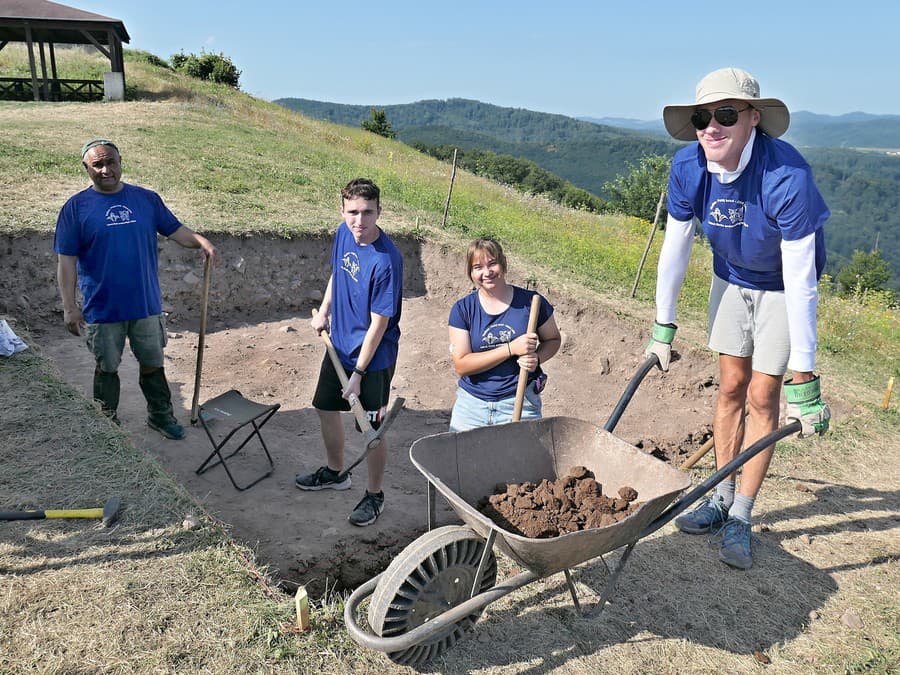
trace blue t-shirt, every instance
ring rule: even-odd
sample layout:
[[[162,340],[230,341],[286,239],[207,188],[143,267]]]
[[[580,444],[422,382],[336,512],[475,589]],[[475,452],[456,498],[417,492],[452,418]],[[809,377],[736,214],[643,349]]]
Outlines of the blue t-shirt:
[[[182,225],[155,192],[123,182],[123,188],[115,194],[104,194],[88,188],[72,196],[61,209],[57,220],[54,247],[55,253],[76,257],[79,286],[83,296],[83,315],[87,323],[108,323],[141,319],[161,313],[161,295],[158,278],[158,251],[157,234],[168,237]]]
[[[332,281],[331,338],[342,363],[348,370],[354,367],[366,333],[371,323],[371,313],[390,317],[387,328],[374,356],[366,368],[370,371],[380,370],[393,366],[397,360],[402,302],[403,258],[395,244],[383,230],[373,243],[365,246],[357,244],[348,226],[342,222],[337,231],[332,251]]]
[[[739,286],[757,290],[783,290],[781,239],[793,241],[815,233],[817,279],[821,275],[826,259],[823,226],[830,213],[814,182],[811,169],[799,153],[788,143],[768,137],[758,129],[749,163],[735,182],[723,184],[707,170],[707,161],[701,144],[694,143],[678,151],[673,159],[669,182],[667,206],[670,215],[681,222],[697,217],[712,248],[714,273],[722,279]]]
[[[473,353],[496,348],[498,344],[511,342],[527,331],[531,302],[536,292],[513,286],[513,298],[509,307],[499,315],[488,314],[482,307],[476,290],[466,295],[455,303],[450,313],[449,326],[468,331],[470,338],[470,346]],[[460,378],[459,386],[477,398],[487,401],[498,401],[515,395],[520,371],[516,358],[512,356],[490,370]],[[547,300],[541,296],[537,327],[542,326],[553,315],[553,308]],[[542,372],[540,365],[528,378],[529,384]]]

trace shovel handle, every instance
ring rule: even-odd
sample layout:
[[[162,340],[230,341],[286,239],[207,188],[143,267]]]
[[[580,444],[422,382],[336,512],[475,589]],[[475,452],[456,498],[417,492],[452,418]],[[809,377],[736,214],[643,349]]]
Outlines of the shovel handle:
[[[514,405],[512,421],[516,422],[520,420],[524,402],[524,397],[527,385],[529,371],[525,368],[520,368]],[[532,334],[536,330],[541,299],[539,294],[535,293],[532,299],[529,316],[527,332]]]
[[[207,322],[208,299],[211,277],[211,259],[207,256],[204,262],[204,271],[203,284],[201,298],[201,308],[200,325],[198,339],[198,348],[195,373],[194,389],[192,401],[190,422],[196,424],[198,417],[200,388]]]
[[[346,390],[349,384],[349,380],[335,348],[327,332],[323,330],[319,335],[325,344],[328,355],[336,372],[343,389]],[[351,393],[348,399],[352,411],[356,420],[364,434],[371,435],[374,431],[363,407],[357,396]],[[317,313],[315,307],[312,311],[314,317]]]
[[[702,444],[702,446],[685,461],[680,468],[682,470],[687,470],[694,466],[699,460],[705,456],[714,445],[714,437],[710,437],[707,441]]]

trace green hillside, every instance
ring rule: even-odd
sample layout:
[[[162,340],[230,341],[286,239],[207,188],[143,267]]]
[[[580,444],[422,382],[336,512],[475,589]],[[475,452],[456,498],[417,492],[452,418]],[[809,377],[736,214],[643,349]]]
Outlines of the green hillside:
[[[498,106],[465,99],[424,100],[410,104],[382,106],[399,139],[407,143],[419,142],[429,145],[456,145],[464,149],[483,149],[528,159],[582,188],[604,198],[603,184],[628,171],[628,163],[650,154],[672,154],[678,145],[666,139],[634,131],[577,120],[566,116]],[[372,107],[334,104],[295,98],[276,99],[278,104],[316,118],[356,127],[369,116]]]
[[[383,107],[399,139],[409,144],[454,145],[463,149],[482,149],[531,160],[549,171],[594,194],[608,199],[601,186],[624,174],[644,156],[658,154],[670,156],[682,145],[654,133],[608,126],[558,115],[503,107],[462,99],[447,99]],[[876,242],[894,273],[887,286],[900,291],[900,156],[842,148],[802,148],[819,181],[820,188],[834,215],[826,226],[829,261],[825,272],[834,276],[852,257],[854,250],[870,251]],[[818,146],[826,139],[853,138],[860,143],[868,143],[876,130],[884,127],[883,142],[890,142],[897,119],[866,116],[862,119],[829,118],[808,114],[798,114],[791,131],[801,140],[815,140]],[[275,102],[313,117],[357,128],[369,116],[371,107],[336,104],[288,97]]]

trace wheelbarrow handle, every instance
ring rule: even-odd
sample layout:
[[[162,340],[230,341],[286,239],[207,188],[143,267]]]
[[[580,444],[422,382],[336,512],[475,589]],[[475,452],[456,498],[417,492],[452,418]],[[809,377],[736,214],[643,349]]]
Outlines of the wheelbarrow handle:
[[[777,429],[763,437],[739,454],[733,459],[671,505],[645,528],[637,538],[642,538],[648,536],[665,525],[702,497],[709,491],[759,453],[786,437],[802,430],[802,425],[798,420]]]
[[[620,418],[645,376],[655,367],[659,364],[658,358],[655,354],[651,354],[638,369],[628,384],[605,425],[603,429],[611,433],[618,424]]]

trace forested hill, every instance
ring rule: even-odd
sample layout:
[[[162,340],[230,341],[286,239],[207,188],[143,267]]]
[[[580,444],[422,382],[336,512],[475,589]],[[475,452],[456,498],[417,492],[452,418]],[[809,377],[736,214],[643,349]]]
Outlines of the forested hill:
[[[641,157],[654,154],[672,154],[678,146],[666,139],[631,130],[596,124],[561,115],[497,106],[467,99],[427,100],[409,104],[376,106],[384,110],[399,140],[409,144],[418,142],[430,145],[455,145],[463,149],[479,149],[526,158],[591,193],[603,196],[603,184],[628,171],[628,162],[634,163]],[[369,118],[372,106],[345,105],[298,98],[282,98],[273,102],[312,117],[358,128],[362,120]]]
[[[625,174],[644,156],[658,154],[670,156],[683,144],[651,132],[620,128],[553,114],[501,107],[462,98],[375,107],[383,109],[399,140],[411,144],[417,142],[432,146],[451,145],[466,150],[477,149],[529,159],[543,168],[596,195],[605,197],[603,184]],[[799,139],[840,139],[846,145],[851,137],[863,147],[891,147],[895,125],[900,124],[899,116],[874,116],[861,113],[834,118],[800,112],[793,116],[791,132],[797,136],[794,140],[812,166],[820,188],[833,214],[826,227],[829,262],[827,271],[833,275],[850,260],[855,250],[870,252],[876,244],[894,273],[888,285],[900,291],[900,156],[883,152],[862,152],[846,148],[809,147],[821,143],[802,143]],[[353,106],[288,97],[274,102],[309,116],[355,127],[370,117],[372,106]]]

